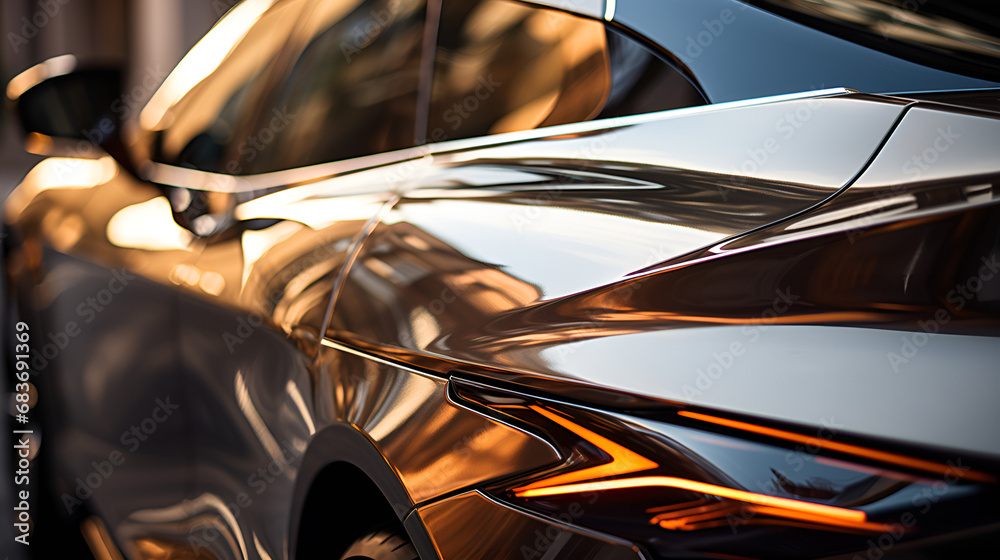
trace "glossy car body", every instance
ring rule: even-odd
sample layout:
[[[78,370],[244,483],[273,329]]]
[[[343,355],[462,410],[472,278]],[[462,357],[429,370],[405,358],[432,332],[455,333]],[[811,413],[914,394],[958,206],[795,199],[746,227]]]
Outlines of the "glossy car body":
[[[397,24],[426,8],[423,38],[443,9],[440,2],[393,3],[392,18],[365,2],[345,17],[332,2],[287,0],[242,3],[182,62],[130,129],[97,150],[46,159],[28,175],[6,204],[6,265],[17,319],[30,326],[32,371],[44,439],[35,443],[54,501],[82,524],[92,549],[120,549],[129,558],[337,558],[355,538],[381,523],[400,522],[422,559],[525,558],[557,559],[882,557],[933,558],[996,549],[1000,425],[997,329],[1000,129],[993,90],[951,95],[913,92],[997,87],[996,83],[909,62],[738,2],[584,1],[516,9],[560,9],[650,46],[710,104],[436,142],[431,84],[417,80],[413,146],[288,169],[262,159],[277,151],[293,162],[313,145],[280,140],[285,128],[313,115],[277,102],[317,29],[357,14],[375,30],[338,52],[349,58]],[[249,37],[277,53],[262,75],[252,123],[236,123],[223,144],[199,128],[223,102],[211,98],[246,57],[204,61]],[[189,146],[238,154],[223,165],[191,163]],[[399,52],[398,59],[425,70],[434,64]],[[360,145],[370,131],[351,129]]]

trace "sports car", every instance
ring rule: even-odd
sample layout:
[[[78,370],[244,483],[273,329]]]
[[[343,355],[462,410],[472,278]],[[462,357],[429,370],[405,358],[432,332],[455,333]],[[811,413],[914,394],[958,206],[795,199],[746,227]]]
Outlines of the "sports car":
[[[919,559],[996,556],[1000,534],[1000,199],[1000,22],[994,5],[919,0],[243,0],[224,16],[139,108],[119,67],[66,55],[48,60],[12,79],[5,94],[22,119],[27,150],[48,156],[31,170],[4,206],[5,340],[17,467],[31,472],[15,484],[15,533],[37,558],[78,557],[56,527],[71,526],[97,558],[161,559],[522,560],[650,560],[674,558],[786,558]]]

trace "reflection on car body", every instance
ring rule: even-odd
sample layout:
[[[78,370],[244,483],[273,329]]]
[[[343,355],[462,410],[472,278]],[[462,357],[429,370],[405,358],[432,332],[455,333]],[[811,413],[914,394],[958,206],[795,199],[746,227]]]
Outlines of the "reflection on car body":
[[[21,76],[9,89],[34,147],[49,154],[13,193],[5,208],[6,266],[14,312],[42,346],[49,332],[63,343],[32,351],[41,480],[55,514],[80,525],[94,554],[135,558],[602,559],[707,558],[949,558],[996,549],[999,460],[997,346],[1000,138],[995,30],[932,1],[919,16],[979,42],[973,52],[926,29],[910,37],[893,26],[883,45],[870,40],[879,14],[899,14],[899,2],[872,0],[852,12],[836,2],[647,1],[244,0],[220,21],[167,78],[135,122],[112,122],[102,102],[115,96],[121,75],[66,59]],[[66,152],[96,122],[111,126],[100,148]],[[122,459],[94,485],[87,477],[112,456]],[[169,413],[144,430],[150,410],[169,402]],[[33,553],[46,555],[61,543],[41,541]]]

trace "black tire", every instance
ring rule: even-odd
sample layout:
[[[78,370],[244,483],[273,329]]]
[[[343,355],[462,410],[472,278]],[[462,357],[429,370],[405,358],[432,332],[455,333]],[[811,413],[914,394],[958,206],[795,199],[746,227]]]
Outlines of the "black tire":
[[[341,555],[340,560],[420,560],[416,550],[402,527],[383,527],[369,532],[355,540],[349,548]]]

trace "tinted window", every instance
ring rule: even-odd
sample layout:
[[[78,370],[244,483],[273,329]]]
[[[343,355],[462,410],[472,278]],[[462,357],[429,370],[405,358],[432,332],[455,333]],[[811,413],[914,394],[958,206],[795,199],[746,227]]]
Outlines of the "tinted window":
[[[995,81],[1000,80],[1000,6],[996,1],[968,0],[857,0],[853,2],[830,0],[748,0],[752,3],[826,32],[905,59],[944,70]]]
[[[706,104],[704,97],[685,75],[666,63],[639,42],[609,28],[606,35],[611,77],[611,88],[599,118],[640,114]]]
[[[264,172],[344,159],[414,146],[420,61],[426,0],[376,0],[349,2],[335,2],[319,0],[308,17],[305,31],[306,43],[287,76],[279,82],[279,88],[264,105],[256,144],[246,149],[249,171]]]
[[[430,142],[530,129],[606,117],[662,110],[705,103],[702,97],[683,75],[634,40],[607,29],[603,23],[558,12],[531,7],[505,0],[484,0],[480,2],[444,1],[438,36],[428,130]]]

